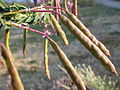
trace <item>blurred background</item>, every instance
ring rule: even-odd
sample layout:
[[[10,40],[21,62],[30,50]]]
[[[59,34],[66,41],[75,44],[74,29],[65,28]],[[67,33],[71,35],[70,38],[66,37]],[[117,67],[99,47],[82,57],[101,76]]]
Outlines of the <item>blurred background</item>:
[[[15,59],[15,64],[18,69],[26,90],[75,90],[75,86],[74,85],[67,74],[64,72],[63,68],[61,69],[58,65],[62,66],[59,61],[59,60],[51,46],[49,46],[49,67],[52,80],[48,80],[45,75],[44,71],[43,60],[43,39],[40,39],[38,35],[31,32],[28,32],[27,43],[27,57],[23,56],[22,51],[23,36],[23,32],[20,28],[13,27],[11,30],[10,43],[10,47],[12,52]],[[90,30],[97,38],[99,40],[110,50],[111,55],[110,59],[116,67],[117,70],[120,75],[120,0],[78,0],[78,15],[79,13],[78,17]],[[78,40],[76,40],[74,36],[69,33],[65,27],[61,24],[61,25],[63,29],[66,33],[70,43],[68,47],[64,46],[62,42],[58,36],[54,38],[62,49],[66,54],[76,68],[76,69],[83,79],[87,87],[91,90],[120,90],[120,79],[114,75],[108,72],[88,51]],[[6,90],[6,83],[8,78],[8,73],[4,65],[0,64],[0,90]],[[28,7],[30,6],[34,6],[33,0],[2,0],[8,4],[12,4],[15,1],[19,3]],[[3,42],[4,38],[4,31],[5,33],[4,29],[0,30],[0,42]],[[44,27],[39,27],[35,25],[31,25],[31,27],[38,30],[42,30],[43,28]],[[0,57],[1,60],[3,58],[1,57]]]

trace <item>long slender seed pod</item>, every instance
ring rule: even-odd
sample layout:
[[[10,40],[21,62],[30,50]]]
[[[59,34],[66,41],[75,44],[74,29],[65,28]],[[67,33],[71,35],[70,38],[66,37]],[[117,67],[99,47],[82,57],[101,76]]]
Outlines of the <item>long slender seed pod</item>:
[[[44,61],[45,73],[48,79],[50,80],[51,79],[49,71],[48,62],[48,54],[47,56],[48,50],[48,39],[45,38],[44,41]]]
[[[65,10],[69,11],[67,5],[67,0],[64,0],[64,6]]]
[[[73,3],[72,12],[76,17],[78,15],[78,11],[77,4],[77,0],[73,0]]]
[[[11,56],[12,56],[12,55],[11,51],[9,47],[9,43],[10,31],[9,29],[6,29],[5,33],[4,44],[8,50]],[[14,61],[14,58],[11,59]]]
[[[54,16],[51,14],[50,13],[50,17],[54,26],[57,31],[59,35],[62,39],[64,43],[64,44],[68,46],[69,43],[66,36],[64,31],[63,31],[61,27]]]
[[[62,22],[68,29],[71,33],[75,35],[80,42],[93,54],[101,63],[101,64],[105,66],[107,70],[117,75],[118,75],[116,70],[114,66],[110,60],[108,58],[95,44],[82,32],[66,17],[62,15],[59,14],[60,18],[60,19]]]
[[[26,56],[26,42],[27,34],[27,30],[24,30],[24,32],[23,39],[24,37],[23,46],[23,55]]]
[[[90,40],[94,43],[102,50],[105,55],[111,56],[109,51],[101,42],[97,40],[95,36],[91,34],[90,30],[86,27],[85,26],[77,17],[70,12],[66,10],[67,11],[65,11],[71,21],[83,32],[86,36],[90,38]]]
[[[10,54],[8,50],[4,45],[0,43],[1,54],[3,57],[6,63],[7,68],[9,73],[11,77],[12,82],[11,80],[11,82],[14,89],[15,90],[24,90],[24,88],[21,80],[17,70],[12,59],[13,58]]]
[[[4,44],[8,50],[10,50],[9,46],[9,42],[10,30],[8,29],[6,29],[5,33]]]
[[[63,65],[69,75],[75,84],[78,89],[79,90],[86,90],[86,88],[81,78],[75,70],[71,63],[65,54],[60,48],[57,44],[58,43],[56,43],[51,39],[49,39],[51,45],[57,54],[57,55],[59,58],[59,59]]]

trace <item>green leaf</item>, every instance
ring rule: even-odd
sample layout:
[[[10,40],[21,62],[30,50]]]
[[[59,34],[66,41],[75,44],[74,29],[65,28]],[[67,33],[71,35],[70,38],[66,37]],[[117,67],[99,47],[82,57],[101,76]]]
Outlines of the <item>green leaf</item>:
[[[41,13],[36,13],[34,20],[35,25],[40,19],[40,15],[39,14]]]
[[[15,19],[19,21],[20,20],[24,17],[27,17],[27,15],[19,13],[18,12],[15,16]]]
[[[26,23],[30,23],[29,24],[33,23],[34,19],[34,18],[33,14],[32,16],[29,16],[26,21]]]
[[[43,18],[42,19],[43,22],[46,22],[50,20],[49,14],[47,13],[45,13]]]
[[[6,25],[4,25],[4,30],[10,29],[10,26]]]
[[[25,23],[25,22],[27,18],[28,17],[22,17],[24,18],[20,18],[22,19],[17,22],[18,23]]]
[[[3,21],[2,16],[4,15],[0,14],[0,22],[1,26],[0,24],[1,28],[3,25]]]
[[[1,17],[4,15],[0,14],[0,20],[1,18]]]
[[[0,30],[3,26],[3,24],[0,24]]]
[[[6,4],[1,0],[0,1],[0,7],[4,8],[3,9],[9,6],[6,5],[8,4]]]
[[[4,12],[10,12],[10,8],[9,7],[5,7],[7,8],[4,8]]]
[[[19,9],[19,10],[23,9],[27,9],[28,8],[24,6],[14,2],[14,6],[15,4]]]
[[[10,11],[18,11],[19,9],[16,5],[12,5],[11,7],[10,5]]]
[[[3,21],[0,17],[0,23],[3,24]]]

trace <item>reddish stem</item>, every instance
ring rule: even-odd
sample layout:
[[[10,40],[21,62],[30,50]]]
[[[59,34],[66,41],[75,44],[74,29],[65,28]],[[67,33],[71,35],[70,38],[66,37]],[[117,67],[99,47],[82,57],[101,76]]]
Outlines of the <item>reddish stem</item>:
[[[28,30],[42,35],[48,38],[49,40],[50,38],[50,37],[44,33],[34,29],[29,28],[25,26],[19,26],[19,28],[23,28],[25,31],[27,29]]]
[[[46,33],[38,31],[39,30],[32,29],[28,27],[24,26],[23,25],[12,22],[6,22],[5,24],[18,27],[23,29],[24,30],[28,30],[42,35],[49,39],[51,39]]]
[[[54,10],[37,10],[36,11],[37,7],[30,9],[25,9],[17,11],[9,12],[1,14],[3,15],[7,15],[19,13],[28,12],[54,12],[56,14],[60,14],[60,13]],[[55,8],[59,8],[57,7],[52,7]],[[58,9],[62,9],[64,8],[60,8]],[[48,8],[49,8],[49,7],[48,6]]]

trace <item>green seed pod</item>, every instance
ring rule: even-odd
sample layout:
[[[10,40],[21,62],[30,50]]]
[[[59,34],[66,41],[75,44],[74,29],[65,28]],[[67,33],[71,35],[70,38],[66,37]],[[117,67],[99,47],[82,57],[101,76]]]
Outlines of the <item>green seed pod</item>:
[[[86,27],[84,25],[77,17],[70,12],[69,11],[65,11],[69,18],[81,31],[89,38],[90,38],[90,40],[94,43],[102,50],[105,55],[111,56],[109,51],[101,42],[97,40],[95,36],[91,34],[90,30]]]
[[[68,0],[64,0],[64,6],[65,10],[69,11],[68,10],[67,4]]]
[[[44,41],[44,61],[45,73],[48,79],[50,80],[51,79],[49,71],[48,62],[48,54],[47,56],[48,50],[48,39],[45,38]]]
[[[27,34],[27,30],[24,30],[24,32],[23,39],[24,37],[23,46],[23,55],[26,56],[26,42]]]
[[[4,43],[6,47],[6,48],[10,50],[9,46],[9,42],[10,30],[8,29],[6,29],[5,36]]]
[[[17,70],[12,59],[13,58],[9,52],[9,51],[4,45],[0,43],[1,54],[3,57],[6,63],[7,68],[9,73],[11,77],[12,82],[11,80],[11,82],[14,89],[15,90],[24,90],[24,88],[21,80]]]
[[[95,44],[82,32],[66,17],[62,15],[58,15],[60,16],[60,19],[62,22],[68,29],[71,33],[75,35],[80,42],[93,54],[105,67],[108,67],[106,69],[115,74],[118,75],[114,66],[110,60],[108,58]]]
[[[50,17],[54,26],[57,31],[59,35],[62,39],[64,42],[64,44],[68,46],[69,43],[65,34],[58,22],[55,17],[51,14],[50,13]]]
[[[12,55],[11,51],[9,47],[9,43],[10,31],[9,29],[6,29],[5,35],[4,42],[5,47],[7,48],[11,56],[12,56]],[[14,61],[14,58],[11,59]]]
[[[70,61],[65,54],[60,48],[57,44],[58,43],[56,43],[51,39],[49,39],[51,45],[55,51],[57,55],[59,58],[59,59],[63,65],[69,75],[75,84],[78,89],[79,90],[86,90],[86,88],[81,78],[75,70]]]

